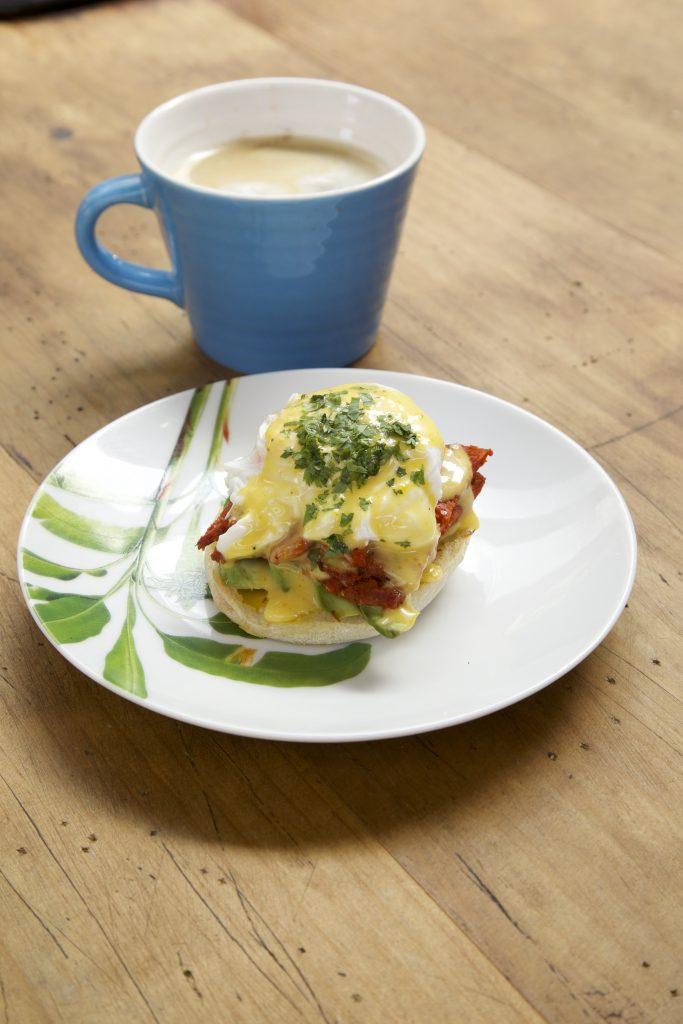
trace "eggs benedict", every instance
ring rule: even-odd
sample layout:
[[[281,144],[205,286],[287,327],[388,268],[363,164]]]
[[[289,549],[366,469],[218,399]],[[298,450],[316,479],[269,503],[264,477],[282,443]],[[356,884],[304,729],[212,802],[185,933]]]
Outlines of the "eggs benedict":
[[[227,502],[196,545],[204,552],[209,587],[218,607],[250,634],[292,642],[329,644],[380,634],[392,639],[412,627],[421,609],[434,598],[464,554],[468,539],[479,524],[472,505],[485,480],[479,471],[492,450],[445,442],[435,424],[409,397],[394,389],[375,384],[348,384],[293,396],[281,411],[268,417],[261,426],[253,452],[226,465]]]

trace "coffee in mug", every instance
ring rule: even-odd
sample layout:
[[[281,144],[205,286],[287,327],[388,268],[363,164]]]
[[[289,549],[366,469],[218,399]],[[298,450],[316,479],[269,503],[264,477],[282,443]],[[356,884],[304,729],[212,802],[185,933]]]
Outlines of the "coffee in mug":
[[[343,142],[308,136],[283,134],[279,135],[238,138],[209,150],[202,150],[183,157],[173,174],[178,180],[228,193],[246,196],[287,196],[316,194],[363,184],[385,173],[388,168],[387,163],[363,148]]]

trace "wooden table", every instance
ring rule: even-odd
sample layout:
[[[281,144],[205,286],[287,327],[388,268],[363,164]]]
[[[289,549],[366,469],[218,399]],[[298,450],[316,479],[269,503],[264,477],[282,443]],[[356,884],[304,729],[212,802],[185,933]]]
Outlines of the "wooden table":
[[[0,1022],[416,1022],[670,1022],[682,1020],[680,769],[680,554],[681,447],[683,24],[677,3],[458,0],[349,0],[327,4],[314,0],[149,0],[92,7],[1,25],[2,335],[1,551]],[[256,742],[180,725],[122,700],[83,678],[42,639],[20,597],[15,570],[16,531],[33,490],[53,464],[89,433],[134,407],[221,374],[193,347],[185,317],[169,304],[117,290],[93,275],[77,254],[71,224],[81,194],[101,178],[134,169],[132,131],[144,112],[175,93],[224,79],[274,73],[344,78],[391,93],[413,107],[426,123],[428,140],[379,341],[363,363],[444,377],[493,392],[547,418],[587,447],[615,478],[630,505],[640,536],[640,573],[629,606],[608,639],[577,669],[541,694],[489,718],[431,735],[381,743],[324,747]],[[147,213],[119,211],[104,223],[108,244],[145,263],[163,261],[156,226]]]

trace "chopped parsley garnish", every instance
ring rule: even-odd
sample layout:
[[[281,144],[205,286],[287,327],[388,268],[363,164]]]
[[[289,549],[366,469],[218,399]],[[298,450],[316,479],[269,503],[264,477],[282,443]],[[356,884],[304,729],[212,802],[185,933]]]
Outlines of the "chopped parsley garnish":
[[[303,521],[304,526],[311,520],[315,518],[318,514],[318,507],[314,504],[310,503],[306,505]]]
[[[422,466],[419,470],[412,472],[410,476],[411,480],[414,484],[424,485],[425,483],[424,469]]]
[[[347,545],[340,534],[332,534],[325,539],[325,543],[326,543],[330,552],[335,553],[345,553],[349,550]]]
[[[365,511],[369,508],[371,503],[367,498],[359,497],[358,501],[359,507],[360,505],[361,510]]]
[[[406,475],[406,471],[404,467],[403,466],[399,466],[396,472],[396,476],[401,477],[405,476]]]
[[[348,396],[349,392],[307,395],[303,400],[303,411],[299,419],[286,421],[283,430],[296,436],[298,448],[286,448],[282,454],[284,458],[292,458],[296,467],[303,471],[305,483],[327,488],[337,496],[355,486],[359,487],[372,477],[392,458],[402,463],[407,460],[409,450],[416,447],[418,439],[412,427],[389,414],[382,414],[375,420],[368,419],[365,414],[374,403],[370,392],[361,391],[346,401],[342,401],[342,396]]]
[[[409,540],[402,540],[404,541],[399,541],[398,540],[397,545],[403,548],[407,548],[411,546],[411,541]]]
[[[396,495],[401,495],[404,493],[402,489],[395,488],[393,492]]]
[[[386,485],[389,487],[393,487],[396,478],[392,477],[386,481]]]
[[[348,526],[352,521],[354,517],[354,512],[345,513],[340,516],[340,526],[343,528]]]

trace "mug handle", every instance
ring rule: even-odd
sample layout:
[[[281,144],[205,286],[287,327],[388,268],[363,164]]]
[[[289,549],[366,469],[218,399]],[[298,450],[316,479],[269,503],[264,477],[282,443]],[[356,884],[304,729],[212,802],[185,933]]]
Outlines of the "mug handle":
[[[82,255],[93,270],[107,280],[121,287],[137,292],[165,298],[182,307],[182,286],[177,270],[170,271],[150,268],[121,258],[104,247],[96,238],[96,224],[101,214],[112,205],[129,204],[151,209],[152,202],[141,175],[134,173],[111,178],[96,185],[84,196],[77,213],[75,226],[77,242]]]

